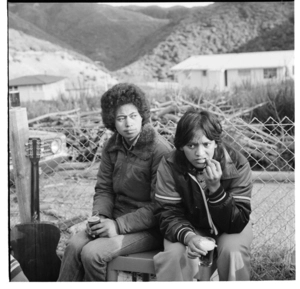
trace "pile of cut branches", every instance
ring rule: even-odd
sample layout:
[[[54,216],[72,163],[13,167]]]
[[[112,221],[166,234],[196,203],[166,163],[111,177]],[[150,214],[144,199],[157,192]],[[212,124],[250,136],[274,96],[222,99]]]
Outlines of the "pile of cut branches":
[[[202,99],[197,104],[186,100],[181,97],[174,97],[172,100],[161,103],[156,101],[151,104],[151,121],[155,129],[168,140],[173,143],[174,136],[178,122],[182,116],[189,108],[204,109],[209,111],[218,116],[221,121],[223,127],[225,139],[243,153],[252,163],[257,164],[262,167],[269,167],[270,170],[293,170],[294,166],[294,136],[284,130],[280,120],[273,124],[281,129],[278,130],[268,129],[263,122],[248,120],[254,110],[267,104],[267,102],[261,103],[253,107],[241,110],[230,106],[224,99],[212,100],[209,101]],[[79,108],[71,111],[59,112],[49,114],[30,120],[29,123],[36,129],[47,127],[51,127],[54,131],[63,131],[67,137],[67,144],[70,154],[70,160],[74,161],[85,162],[94,161],[101,156],[101,149],[105,140],[111,136],[112,132],[105,129],[101,117],[101,111],[81,112]]]
[[[284,120],[280,121],[273,120],[273,125],[269,125],[262,123],[257,120],[246,121],[251,112],[258,108],[265,106],[269,102],[264,102],[250,108],[242,109],[236,109],[227,104],[224,100],[215,102],[202,99],[201,104],[196,104],[178,97],[176,101],[170,101],[163,103],[154,103],[155,107],[151,109],[152,115],[152,121],[155,121],[155,126],[159,132],[172,142],[175,132],[177,124],[179,120],[186,110],[192,107],[198,110],[204,109],[209,111],[216,115],[220,120],[224,131],[224,139],[244,154],[256,169],[268,168],[270,170],[294,170],[294,136],[284,129]]]

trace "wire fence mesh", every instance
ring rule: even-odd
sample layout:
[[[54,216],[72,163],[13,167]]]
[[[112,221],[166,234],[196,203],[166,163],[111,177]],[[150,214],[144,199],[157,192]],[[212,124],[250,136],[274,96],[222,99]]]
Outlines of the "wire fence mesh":
[[[256,119],[247,123],[240,118],[222,119],[224,131],[224,139],[246,156],[250,163],[253,173],[252,211],[251,218],[253,225],[254,238],[251,249],[251,280],[280,280],[295,279],[295,197],[294,174],[295,163],[294,148],[294,124],[288,117],[280,121],[270,118],[263,123]],[[111,136],[111,132],[102,128],[92,127],[71,127],[54,126],[39,128],[41,130],[56,133],[58,139],[62,135],[66,136],[66,144],[67,154],[63,161],[54,157],[43,161],[43,167],[40,171],[40,201],[41,221],[49,221],[57,225],[61,231],[61,238],[57,250],[58,255],[62,256],[68,239],[77,232],[85,228],[86,220],[91,213],[96,178],[104,142]],[[20,222],[18,202],[15,190],[13,173],[10,173],[10,228]],[[156,130],[172,143],[176,127],[176,123],[169,121],[164,124],[157,122],[152,123]]]

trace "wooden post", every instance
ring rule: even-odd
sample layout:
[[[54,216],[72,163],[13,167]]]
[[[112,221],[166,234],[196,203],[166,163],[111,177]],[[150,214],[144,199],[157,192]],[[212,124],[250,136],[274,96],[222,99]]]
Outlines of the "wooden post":
[[[22,223],[31,221],[30,207],[31,201],[31,184],[30,180],[31,176],[31,163],[28,157],[26,157],[25,147],[25,143],[27,143],[29,136],[29,129],[28,124],[27,113],[26,108],[16,107],[12,107],[9,111],[9,146],[11,153],[14,175],[14,180],[16,187],[17,196],[20,214],[21,221]]]

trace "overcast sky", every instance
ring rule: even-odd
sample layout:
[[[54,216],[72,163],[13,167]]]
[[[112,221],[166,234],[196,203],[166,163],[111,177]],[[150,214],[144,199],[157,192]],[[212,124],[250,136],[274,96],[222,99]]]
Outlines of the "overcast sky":
[[[170,7],[180,5],[178,6],[193,7],[200,6],[204,6],[214,3],[212,2],[118,2],[97,2],[100,4],[105,4],[115,6],[133,5],[144,6],[150,6],[154,5],[164,7]]]

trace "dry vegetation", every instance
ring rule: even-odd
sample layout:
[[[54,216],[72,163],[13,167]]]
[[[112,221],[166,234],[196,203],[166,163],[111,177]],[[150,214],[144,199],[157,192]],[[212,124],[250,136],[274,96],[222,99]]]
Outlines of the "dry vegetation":
[[[291,79],[283,82],[250,87],[240,86],[229,92],[204,92],[198,89],[182,88],[173,88],[160,90],[145,88],[151,103],[151,120],[158,131],[171,141],[175,132],[177,122],[186,110],[191,107],[210,110],[221,119],[225,133],[226,140],[243,153],[257,170],[265,169],[287,171],[294,169],[294,129],[293,125],[294,119],[294,83]],[[88,97],[83,95],[76,100],[62,95],[55,101],[24,102],[23,105],[27,107],[30,126],[35,128],[50,127],[57,129],[67,127],[73,127],[72,132],[68,132],[68,145],[80,151],[80,158],[86,161],[92,159],[97,149],[96,145],[92,146],[89,144],[98,142],[100,134],[105,130],[101,118],[100,99],[97,95]],[[99,134],[90,136],[82,127],[86,129],[97,127]]]

